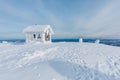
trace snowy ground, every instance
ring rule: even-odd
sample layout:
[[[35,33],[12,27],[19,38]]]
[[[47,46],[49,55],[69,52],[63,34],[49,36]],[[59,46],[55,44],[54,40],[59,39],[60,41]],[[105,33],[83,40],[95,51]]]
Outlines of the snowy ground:
[[[61,43],[41,44],[23,44],[19,45],[6,43],[0,43],[0,80],[120,80],[120,47],[110,46],[101,44],[89,43],[67,43],[63,42]]]

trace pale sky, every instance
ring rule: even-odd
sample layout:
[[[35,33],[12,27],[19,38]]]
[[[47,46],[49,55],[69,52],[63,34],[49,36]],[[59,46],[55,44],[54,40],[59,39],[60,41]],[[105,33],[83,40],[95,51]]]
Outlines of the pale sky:
[[[43,25],[51,25],[55,33],[54,37],[78,37],[82,36],[87,38],[88,37],[103,37],[108,36],[112,37],[117,36],[117,38],[120,38],[120,0],[0,0],[0,39],[9,39],[13,38],[17,39],[24,38],[22,31],[24,28],[30,25],[38,24]]]

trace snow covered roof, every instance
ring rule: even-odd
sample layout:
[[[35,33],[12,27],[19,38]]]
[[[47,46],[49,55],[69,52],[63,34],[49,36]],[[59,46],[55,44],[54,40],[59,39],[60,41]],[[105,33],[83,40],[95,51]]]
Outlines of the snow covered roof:
[[[51,27],[49,26],[51,25],[32,25],[30,26],[29,26],[23,30],[23,33],[27,33],[38,32],[44,32],[49,29],[52,35],[54,33]]]

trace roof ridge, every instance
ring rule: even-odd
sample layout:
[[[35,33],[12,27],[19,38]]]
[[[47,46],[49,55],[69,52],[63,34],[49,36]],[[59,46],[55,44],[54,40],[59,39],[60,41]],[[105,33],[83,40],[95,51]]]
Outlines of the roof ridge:
[[[27,27],[23,30],[23,33],[30,32],[45,32],[46,28],[49,28],[52,34],[54,33],[51,27],[49,26],[51,25],[31,25]]]

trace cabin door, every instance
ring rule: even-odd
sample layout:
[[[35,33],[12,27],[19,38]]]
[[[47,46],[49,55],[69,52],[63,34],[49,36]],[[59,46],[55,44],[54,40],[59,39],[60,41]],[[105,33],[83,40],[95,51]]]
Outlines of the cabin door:
[[[45,33],[45,41],[50,41],[50,33]]]

